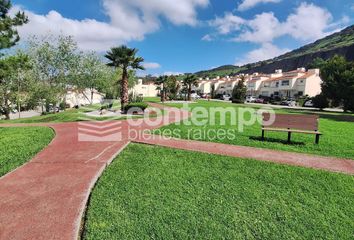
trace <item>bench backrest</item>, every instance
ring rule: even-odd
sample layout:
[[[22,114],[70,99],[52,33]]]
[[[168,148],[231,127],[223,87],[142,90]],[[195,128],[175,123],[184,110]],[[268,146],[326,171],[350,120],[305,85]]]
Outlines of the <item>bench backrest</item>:
[[[318,131],[318,122],[319,116],[317,115],[306,115],[284,114],[275,114],[275,121],[272,123],[268,123],[267,122],[270,118],[270,114],[268,113],[263,113],[263,126],[266,127],[277,128],[290,129],[303,130],[314,131]],[[265,124],[265,120],[266,122],[267,124]]]

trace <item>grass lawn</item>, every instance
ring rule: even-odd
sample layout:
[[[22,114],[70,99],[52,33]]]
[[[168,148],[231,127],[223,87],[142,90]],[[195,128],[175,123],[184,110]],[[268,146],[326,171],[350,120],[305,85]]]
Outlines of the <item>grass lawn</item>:
[[[341,113],[316,112],[320,117],[320,125],[319,129],[323,136],[321,136],[319,145],[314,144],[315,135],[306,134],[292,134],[292,144],[287,144],[287,132],[266,132],[266,141],[261,141],[261,127],[259,123],[249,126],[245,126],[243,133],[238,131],[237,125],[231,124],[230,118],[231,114],[226,114],[226,125],[220,125],[220,116],[216,115],[216,125],[208,123],[201,126],[194,124],[189,125],[185,124],[174,124],[163,127],[154,133],[159,134],[172,135],[173,137],[205,141],[210,141],[229,144],[249,146],[296,152],[315,154],[320,155],[331,156],[354,159],[354,115]],[[204,107],[208,109],[212,107],[233,107],[236,112],[239,108],[248,107],[257,107],[247,105],[210,101],[198,101],[198,103],[190,104],[190,108],[200,107]],[[221,129],[234,131],[234,139],[230,138],[217,138],[212,134],[208,136],[199,134],[211,129],[216,131]],[[287,109],[274,110],[278,113],[307,114],[312,114],[312,112]],[[168,106],[182,107],[182,104],[168,104]],[[250,118],[252,114],[245,114],[246,119]],[[200,120],[204,118],[197,118]]]
[[[130,144],[108,168],[98,182],[92,193],[85,225],[84,239],[352,239],[354,232],[354,188],[354,177],[345,175],[251,160],[247,160],[138,144]]]
[[[20,166],[29,160],[46,146],[48,145],[54,136],[54,133],[52,129],[43,127],[25,127],[21,128],[0,128],[0,177],[13,170]]]
[[[94,111],[100,109],[101,105],[102,104],[97,104],[87,107],[83,107],[79,109],[68,109],[59,113],[52,113],[47,115],[39,116],[28,118],[18,119],[6,121],[7,120],[0,120],[0,124],[15,123],[33,123],[62,122],[67,122],[88,121],[86,120],[95,121],[99,121],[112,120],[112,117],[91,117],[86,115],[85,113],[88,112]],[[116,102],[115,102],[112,108],[114,110],[119,110],[121,105]],[[113,119],[116,120],[124,119],[125,117],[120,118],[116,117]]]

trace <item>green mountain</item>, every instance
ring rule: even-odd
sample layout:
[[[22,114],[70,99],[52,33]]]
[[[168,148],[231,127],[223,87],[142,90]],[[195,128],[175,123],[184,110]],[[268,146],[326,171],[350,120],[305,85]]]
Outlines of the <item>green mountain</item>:
[[[327,59],[337,54],[343,56],[350,61],[354,61],[354,24],[340,31],[297,49],[279,56],[275,58],[267,60],[249,64],[242,66],[226,65],[214,69],[197,72],[196,74],[201,77],[210,77],[232,75],[239,73],[251,73],[256,72],[269,73],[273,72],[277,69],[283,69],[283,71],[290,71],[302,67],[306,67],[310,65],[315,58],[320,58]]]

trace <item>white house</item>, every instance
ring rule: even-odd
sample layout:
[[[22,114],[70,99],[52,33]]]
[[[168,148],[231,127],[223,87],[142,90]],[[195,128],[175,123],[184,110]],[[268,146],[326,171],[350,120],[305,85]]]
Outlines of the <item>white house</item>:
[[[269,79],[262,81],[254,95],[258,96],[259,95],[266,96],[293,97],[307,95],[311,97],[315,96],[321,92],[321,79],[319,73],[320,73],[319,69],[311,69],[307,71],[303,68],[299,68],[299,69],[292,71],[284,73],[281,76],[269,78]]]
[[[95,89],[91,92],[92,91],[88,88],[81,92],[76,91],[78,90],[73,89],[69,89],[66,94],[65,99],[64,97],[66,104],[67,104],[71,107],[70,108],[77,106],[87,105],[92,104],[96,104],[101,103],[104,99],[105,96],[99,92]]]
[[[159,90],[157,90],[157,86],[153,83],[151,83],[143,84],[143,83],[142,79],[139,79],[138,82],[131,90],[135,95],[146,97],[154,97],[158,96]]]

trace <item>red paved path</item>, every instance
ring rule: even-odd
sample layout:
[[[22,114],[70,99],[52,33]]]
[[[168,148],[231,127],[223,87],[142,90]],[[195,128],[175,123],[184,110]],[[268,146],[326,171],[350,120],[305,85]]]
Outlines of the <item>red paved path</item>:
[[[172,139],[163,141],[161,137],[148,138],[148,140],[128,134],[128,124],[125,120],[120,122],[122,138],[118,141],[100,142],[88,142],[78,141],[78,127],[80,123],[0,125],[1,127],[10,126],[50,126],[55,130],[56,136],[50,145],[29,162],[16,170],[0,178],[0,239],[77,239],[80,229],[81,220],[90,192],[96,181],[105,168],[124,147],[131,141],[183,149],[231,156],[251,158],[299,166],[315,168],[341,172],[354,175],[354,161],[349,160],[314,156],[270,150],[211,143]],[[170,123],[188,117],[188,113],[184,112],[182,117],[169,112],[155,127]],[[145,123],[132,128],[138,130],[151,129]],[[94,125],[90,128],[95,129]]]

